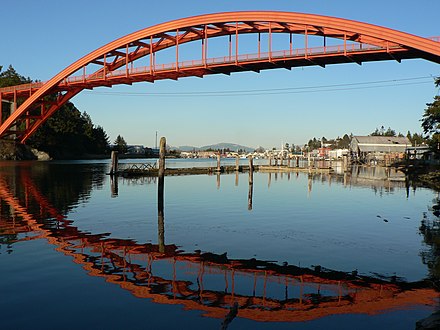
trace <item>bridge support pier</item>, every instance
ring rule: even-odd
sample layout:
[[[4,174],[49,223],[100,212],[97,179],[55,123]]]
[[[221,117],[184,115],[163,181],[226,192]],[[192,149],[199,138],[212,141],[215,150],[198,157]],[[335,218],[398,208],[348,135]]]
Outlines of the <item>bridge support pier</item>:
[[[16,102],[16,98],[14,95],[14,101],[10,101],[2,98],[2,93],[0,93],[0,125],[2,125],[4,121],[5,120],[14,113],[17,108]],[[3,106],[6,104],[10,105],[8,110],[6,110],[7,114],[4,118],[4,112],[6,108],[6,107]],[[16,126],[11,126],[10,130],[15,130]],[[10,135],[11,139],[15,139],[15,133],[14,135]]]

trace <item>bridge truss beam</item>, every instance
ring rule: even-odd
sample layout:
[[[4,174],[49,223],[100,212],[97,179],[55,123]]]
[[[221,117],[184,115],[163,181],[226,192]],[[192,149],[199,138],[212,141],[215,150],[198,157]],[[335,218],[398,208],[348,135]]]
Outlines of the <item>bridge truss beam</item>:
[[[202,77],[206,75],[221,73],[227,74],[244,71],[259,71],[267,69],[317,65],[324,67],[329,64],[346,63],[354,63],[361,64],[368,61],[400,60],[418,58],[440,63],[440,38],[429,39],[374,25],[345,19],[317,15],[283,12],[262,12],[235,12],[204,15],[181,19],[153,26],[127,35],[97,49],[72,64],[45,83],[33,83],[0,89],[0,99],[12,101],[17,106],[17,97],[25,99],[19,106],[0,126],[0,138],[11,135],[23,143],[49,118],[64,104],[83,90],[104,86],[109,87],[119,84],[130,84],[143,81],[150,82],[163,79],[177,79],[190,76]],[[209,57],[210,42],[221,38],[225,39],[224,56]],[[254,45],[257,50],[252,54],[241,52],[241,43],[248,48],[248,40],[242,41],[246,35],[255,35]],[[173,47],[172,57],[175,61],[159,64],[157,57]],[[274,42],[275,35],[288,35],[283,51],[273,50],[280,45]],[[192,59],[184,60],[182,49],[187,43],[191,43]],[[47,109],[41,106],[49,98],[57,100]],[[34,114],[39,106],[41,109],[39,115]],[[339,44],[335,44],[334,40],[339,40]],[[295,38],[303,38],[298,42]]]

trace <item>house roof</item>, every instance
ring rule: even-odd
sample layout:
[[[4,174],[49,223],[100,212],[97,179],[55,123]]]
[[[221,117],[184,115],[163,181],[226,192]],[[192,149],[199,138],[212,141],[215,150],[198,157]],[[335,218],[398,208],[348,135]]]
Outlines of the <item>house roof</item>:
[[[355,143],[361,152],[405,152],[406,148],[411,146],[411,143],[407,137],[380,136],[354,136],[353,139]]]
[[[360,144],[379,144],[377,145],[386,144],[396,144],[411,145],[411,143],[407,137],[384,136],[354,136],[353,138],[357,140],[359,145]]]

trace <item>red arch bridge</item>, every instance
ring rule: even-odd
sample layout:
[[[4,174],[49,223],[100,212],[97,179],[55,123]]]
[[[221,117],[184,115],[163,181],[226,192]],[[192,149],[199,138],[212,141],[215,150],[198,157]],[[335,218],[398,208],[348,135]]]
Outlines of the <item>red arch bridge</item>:
[[[210,14],[180,19],[156,25],[122,37],[99,48],[76,61],[48,81],[0,88],[0,105],[9,101],[11,110],[6,119],[1,116],[0,138],[9,137],[23,143],[49,118],[65,103],[83,90],[103,86],[110,87],[117,84],[131,84],[135,82],[151,82],[162,79],[176,79],[191,76],[201,77],[212,74],[228,74],[243,71],[258,71],[267,69],[317,65],[324,67],[329,64],[348,63],[362,64],[362,62],[420,58],[440,64],[440,37],[426,38],[362,22],[326,16],[287,12],[251,11]],[[215,44],[218,52],[219,40],[222,44],[223,56],[211,57],[210,44]],[[173,55],[174,62],[165,64],[159,64],[160,54]],[[255,52],[243,52],[243,39],[247,48],[251,36]],[[188,48],[195,59],[184,60],[183,55]],[[280,46],[281,34],[283,38],[283,50],[274,50]]]

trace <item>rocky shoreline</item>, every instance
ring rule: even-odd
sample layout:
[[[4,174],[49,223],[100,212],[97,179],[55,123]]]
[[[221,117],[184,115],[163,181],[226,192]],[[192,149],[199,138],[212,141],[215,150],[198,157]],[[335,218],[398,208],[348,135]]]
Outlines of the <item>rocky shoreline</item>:
[[[30,147],[24,144],[17,143],[14,141],[0,140],[0,160],[13,160],[11,161],[29,160],[48,161],[54,159],[72,160],[75,159],[104,159],[109,158],[109,155],[105,155],[101,154],[97,155],[86,154],[82,155],[75,155],[68,153],[59,152],[57,156],[52,158],[47,152],[41,151]]]
[[[13,141],[2,140],[0,143],[0,160],[50,160],[49,154],[31,148],[27,145],[16,143]]]

